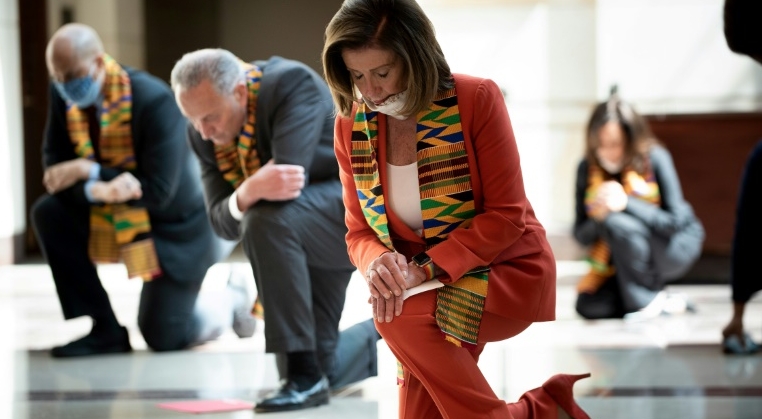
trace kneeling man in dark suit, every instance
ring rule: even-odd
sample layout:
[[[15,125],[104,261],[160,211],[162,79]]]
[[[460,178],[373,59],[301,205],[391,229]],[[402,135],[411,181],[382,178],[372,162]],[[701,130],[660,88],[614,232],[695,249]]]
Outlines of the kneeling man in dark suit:
[[[43,145],[44,183],[48,193],[37,200],[32,209],[32,223],[43,252],[51,269],[65,319],[89,315],[93,320],[92,332],[83,338],[51,350],[56,358],[131,351],[126,329],[119,324],[93,262],[124,262],[129,276],[143,278],[138,318],[138,325],[148,346],[157,351],[182,349],[215,338],[232,325],[239,336],[252,336],[256,324],[249,311],[250,299],[240,278],[229,283],[223,297],[213,294],[214,302],[197,297],[208,267],[227,255],[232,247],[214,235],[206,214],[202,192],[197,180],[200,170],[185,141],[185,119],[180,112],[166,83],[144,72],[122,66],[104,52],[99,36],[92,28],[81,24],[68,24],[59,29],[49,41],[46,54],[51,83],[48,119]]]
[[[246,64],[226,50],[208,49],[188,53],[179,60],[172,72],[172,87],[181,110],[189,120],[188,139],[200,162],[208,212],[214,229],[223,239],[242,240],[245,253],[251,263],[264,311],[266,351],[279,354],[283,386],[257,403],[256,411],[263,412],[299,409],[328,403],[328,387],[339,387],[376,374],[376,342],[379,338],[371,319],[339,333],[338,326],[344,304],[347,285],[354,268],[349,261],[345,240],[344,210],[338,165],[333,150],[333,103],[326,84],[317,73],[302,63],[278,57]]]

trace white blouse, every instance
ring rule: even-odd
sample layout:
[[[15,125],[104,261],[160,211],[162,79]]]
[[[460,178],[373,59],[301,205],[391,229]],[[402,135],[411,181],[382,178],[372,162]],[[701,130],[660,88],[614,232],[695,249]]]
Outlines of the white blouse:
[[[423,221],[420,204],[420,198],[417,161],[408,165],[402,166],[397,166],[387,163],[388,199],[388,204],[390,208],[403,222],[420,236],[423,228]]]

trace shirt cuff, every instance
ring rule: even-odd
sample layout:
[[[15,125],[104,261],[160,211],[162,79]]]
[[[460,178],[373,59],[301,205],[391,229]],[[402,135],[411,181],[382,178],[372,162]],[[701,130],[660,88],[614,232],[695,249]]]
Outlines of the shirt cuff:
[[[99,163],[95,162],[91,165],[88,177],[89,180],[100,180],[101,166]]]
[[[91,203],[98,203],[101,202],[97,200],[93,197],[92,193],[92,189],[97,180],[93,179],[92,179],[85,181],[84,188],[84,193],[87,200]]]
[[[228,207],[231,215],[235,220],[240,221],[243,219],[243,212],[239,210],[237,202],[237,191],[234,191],[231,195],[228,202]]]

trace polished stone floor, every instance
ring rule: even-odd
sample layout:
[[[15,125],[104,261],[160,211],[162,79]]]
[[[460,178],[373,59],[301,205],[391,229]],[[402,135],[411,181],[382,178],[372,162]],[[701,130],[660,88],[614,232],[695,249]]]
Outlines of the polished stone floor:
[[[159,354],[148,351],[135,325],[140,282],[125,280],[122,265],[103,265],[99,269],[120,321],[129,328],[135,353],[66,360],[50,359],[47,348],[66,342],[89,331],[89,321],[82,319],[63,322],[49,270],[44,264],[0,266],[0,317],[3,323],[0,345],[0,419],[7,418],[195,418],[326,418],[337,419],[396,418],[395,360],[382,340],[379,344],[380,375],[335,394],[328,406],[291,413],[258,415],[251,411],[192,415],[160,409],[157,404],[170,401],[234,399],[253,402],[259,394],[278,385],[274,357],[264,354],[262,328],[251,339],[239,339],[230,331],[217,341],[186,351]],[[559,372],[575,373],[592,372],[592,378],[580,382],[574,389],[580,405],[594,418],[609,419],[719,419],[762,418],[762,356],[724,356],[719,347],[720,330],[730,316],[729,287],[721,285],[673,285],[670,290],[686,293],[696,304],[698,312],[655,318],[639,322],[581,320],[573,311],[574,279],[586,269],[580,262],[559,262],[557,322],[536,324],[514,339],[488,346],[479,362],[495,391],[507,401],[514,401],[525,391],[540,385],[548,377]],[[369,316],[363,281],[358,277],[351,282],[341,327],[346,327]],[[746,319],[754,339],[762,341],[762,299],[753,300]],[[202,292],[215,293],[222,289],[229,266],[221,263],[211,269]]]

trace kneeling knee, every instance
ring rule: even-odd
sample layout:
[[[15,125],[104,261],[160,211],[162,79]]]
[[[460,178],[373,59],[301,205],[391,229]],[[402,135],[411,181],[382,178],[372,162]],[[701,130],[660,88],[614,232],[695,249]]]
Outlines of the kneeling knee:
[[[376,330],[384,340],[388,341],[392,340],[396,337],[398,333],[395,329],[393,322],[388,322],[380,323],[374,320]]]
[[[37,200],[33,205],[30,211],[30,216],[34,227],[39,231],[44,231],[48,230],[48,226],[56,217],[62,209],[57,203],[53,197],[48,195],[44,195]]]
[[[166,327],[161,324],[150,324],[142,323],[139,326],[144,339],[148,347],[157,352],[180,350],[186,348],[189,343],[187,337],[168,327]]]
[[[248,222],[256,226],[262,225],[275,224],[288,225],[294,222],[296,216],[295,211],[289,208],[290,202],[286,201],[287,202],[268,202],[250,207],[247,211],[244,219]]]
[[[575,311],[584,318],[590,320],[614,318],[621,318],[623,314],[619,312],[619,310],[611,304],[595,301],[595,299],[592,295],[585,293],[579,293],[575,306]]]
[[[604,229],[610,236],[617,237],[629,237],[633,235],[643,234],[648,231],[648,229],[643,222],[628,214],[619,212],[620,213],[611,213],[605,218],[602,224]]]

